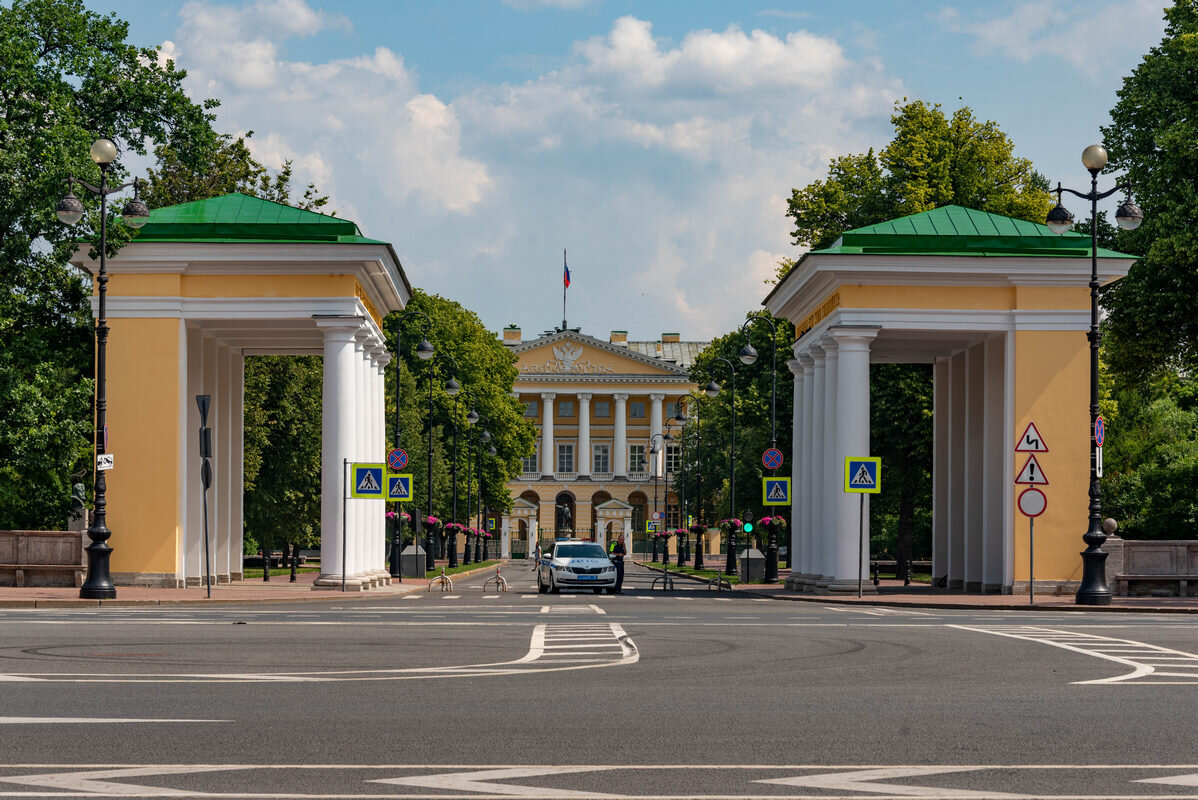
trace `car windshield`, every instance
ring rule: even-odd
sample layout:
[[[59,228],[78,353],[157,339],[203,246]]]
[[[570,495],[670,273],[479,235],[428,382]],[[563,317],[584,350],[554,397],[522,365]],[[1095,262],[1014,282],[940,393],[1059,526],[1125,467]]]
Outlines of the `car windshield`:
[[[579,543],[577,544],[560,544],[555,548],[554,556],[558,558],[605,558],[606,554],[600,545],[592,543]]]

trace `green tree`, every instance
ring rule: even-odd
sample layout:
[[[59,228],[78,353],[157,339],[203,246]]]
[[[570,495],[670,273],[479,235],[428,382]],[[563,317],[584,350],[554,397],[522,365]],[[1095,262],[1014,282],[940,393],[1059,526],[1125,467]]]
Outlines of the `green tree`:
[[[192,103],[181,86],[185,74],[170,63],[159,65],[157,50],[127,44],[127,25],[113,16],[104,17],[86,10],[81,0],[14,0],[0,10],[0,225],[0,409],[0,508],[0,528],[59,528],[65,525],[70,506],[69,488],[73,475],[91,483],[90,428],[94,344],[89,302],[92,281],[67,263],[78,241],[98,241],[98,201],[87,191],[79,196],[90,212],[78,226],[63,226],[53,212],[65,189],[63,179],[72,175],[98,184],[100,171],[87,155],[92,141],[103,135],[113,140],[121,152],[144,153],[152,143],[170,142],[185,156],[195,144],[211,140],[210,115],[214,102]],[[110,222],[108,239],[110,255],[128,238],[122,226]],[[113,171],[114,180],[126,176],[118,161]]]
[[[793,240],[797,246],[813,249],[827,248],[846,231],[946,205],[959,205],[1042,223],[1051,203],[1047,183],[1027,159],[1015,157],[1013,144],[994,122],[978,122],[967,106],[946,117],[940,106],[917,101],[896,104],[891,119],[895,137],[875,158],[874,151],[832,159],[827,177],[792,191],[787,214],[794,220]],[[870,372],[872,455],[882,457],[887,476],[882,493],[871,502],[871,529],[878,546],[892,550],[902,569],[909,557],[927,557],[930,546],[931,452],[931,386],[928,365],[875,365]],[[796,262],[785,260],[779,265],[778,278],[784,278]]]
[[[456,410],[459,439],[457,457],[459,518],[465,523],[467,515],[466,485],[469,445],[484,429],[492,436],[488,443],[476,446],[475,482],[481,468],[483,505],[490,510],[507,511],[512,503],[505,487],[506,482],[520,473],[520,459],[534,451],[535,426],[523,416],[523,407],[510,393],[518,373],[514,358],[494,333],[486,329],[477,314],[446,298],[416,290],[406,310],[420,311],[431,319],[428,337],[439,355],[448,355],[453,361],[437,357],[425,362],[415,356],[415,348],[422,336],[422,319],[416,315],[407,318],[399,350],[401,385],[399,408],[400,444],[409,454],[409,471],[413,474],[415,507],[423,509],[428,496],[427,475],[430,374],[432,378],[433,487],[431,504],[434,515],[448,521],[453,507],[452,487],[454,414]],[[386,319],[384,326],[390,351],[396,353],[395,336],[399,311]],[[463,388],[459,401],[445,394],[444,382],[452,375]],[[388,420],[395,420],[394,379],[387,380]],[[472,408],[482,417],[473,430],[465,419]],[[494,457],[488,453],[491,446],[497,451]]]
[[[717,358],[727,358],[735,367],[736,452],[735,474],[736,490],[735,517],[750,509],[756,519],[775,512],[762,504],[762,478],[770,474],[763,466],[761,455],[771,444],[771,357],[777,347],[776,402],[777,446],[785,455],[783,466],[776,473],[780,478],[791,475],[793,392],[793,375],[787,366],[794,340],[793,327],[785,320],[774,320],[776,335],[771,342],[770,326],[755,322],[749,329],[750,342],[759,354],[753,365],[743,365],[738,358],[746,339],[738,329],[716,339],[698,355],[690,370],[692,379],[702,388],[713,381],[722,389],[718,396],[702,403],[699,414],[703,437],[702,460],[699,464],[705,489],[704,503],[708,513],[707,523],[729,517],[729,476],[732,412],[732,397],[728,366]],[[693,487],[696,479],[694,471],[682,471],[678,477]],[[689,415],[688,426],[693,427],[695,415]],[[756,311],[751,316],[767,316],[765,311]],[[691,508],[696,509],[695,498],[691,497]]]
[[[1198,288],[1198,229],[1193,222],[1198,215],[1198,95],[1191,89],[1198,81],[1198,6],[1193,0],[1180,0],[1164,11],[1166,26],[1162,42],[1149,51],[1118,92],[1118,102],[1111,112],[1111,125],[1101,129],[1110,160],[1108,170],[1123,170],[1144,213],[1144,223],[1135,232],[1121,232],[1118,241],[1120,250],[1144,256],[1131,267],[1128,275],[1105,292],[1104,302],[1109,314],[1108,358],[1121,384],[1143,382],[1162,369],[1192,374],[1198,365],[1198,319],[1190,309]]]

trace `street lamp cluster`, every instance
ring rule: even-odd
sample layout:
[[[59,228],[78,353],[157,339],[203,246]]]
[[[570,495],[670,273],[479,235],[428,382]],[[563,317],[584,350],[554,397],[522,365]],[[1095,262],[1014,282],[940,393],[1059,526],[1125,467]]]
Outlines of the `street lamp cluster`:
[[[414,350],[420,360],[431,362],[429,368],[427,472],[425,517],[432,516],[432,474],[434,378],[439,364],[445,372],[444,389],[447,396],[454,398],[453,411],[454,438],[453,443],[452,494],[452,523],[458,523],[458,494],[457,477],[460,398],[463,394],[469,399],[471,407],[465,418],[472,429],[483,419],[475,409],[476,399],[472,393],[463,391],[455,376],[460,370],[455,359],[448,354],[438,353],[427,337],[432,326],[431,319],[419,310],[411,309],[398,315],[396,322],[396,348],[399,352],[404,323],[413,315],[421,320],[422,338]],[[402,513],[393,516],[390,570],[392,577],[401,579]],[[400,446],[401,430],[401,359],[395,358],[396,404],[393,445],[397,450]],[[435,568],[434,531],[432,524],[425,529],[425,565],[428,570]],[[448,567],[457,567],[457,527],[450,527],[447,535]],[[481,453],[479,453],[479,477],[477,491],[477,502],[480,518],[482,509],[481,486]],[[468,467],[467,486],[467,504],[468,512],[474,504],[471,500],[472,476]],[[466,537],[464,563],[471,564],[469,536]],[[477,438],[483,445],[490,441],[491,434],[483,429]],[[492,445],[488,452],[493,455],[497,452]],[[413,544],[418,540],[414,534]]]
[[[1084,148],[1081,161],[1092,177],[1088,193],[1057,186],[1057,204],[1047,215],[1046,224],[1054,233],[1063,234],[1073,226],[1073,215],[1061,205],[1061,193],[1067,192],[1090,202],[1091,264],[1090,288],[1091,312],[1090,327],[1087,335],[1090,349],[1090,438],[1089,523],[1083,538],[1087,548],[1082,552],[1083,574],[1075,602],[1084,605],[1109,605],[1113,596],[1105,578],[1105,562],[1108,554],[1101,549],[1107,538],[1101,519],[1101,497],[1097,464],[1097,442],[1094,436],[1094,427],[1099,414],[1099,353],[1100,341],[1098,292],[1100,287],[1097,260],[1097,202],[1120,191],[1126,191],[1126,198],[1116,211],[1115,220],[1121,230],[1137,229],[1143,220],[1143,211],[1132,201],[1130,186],[1118,184],[1103,193],[1098,191],[1098,175],[1107,165],[1108,157],[1105,148],[1095,144]]]
[[[126,202],[122,212],[123,222],[134,229],[140,228],[149,220],[149,209],[139,196],[142,181],[135,178],[132,182],[109,185],[108,180],[117,156],[117,148],[111,140],[101,137],[92,144],[88,154],[100,170],[100,185],[96,186],[72,176],[66,179],[68,193],[58,203],[55,210],[59,220],[70,226],[80,221],[86,209],[74,193],[71,185],[81,186],[100,197],[100,227],[99,270],[96,277],[98,288],[95,415],[93,441],[95,456],[106,453],[107,402],[106,393],[106,346],[109,333],[106,298],[108,278],[106,267],[107,229],[107,196],[131,186],[134,190],[134,197]],[[116,590],[110,576],[110,558],[112,549],[106,542],[112,535],[106,524],[106,471],[97,469],[95,483],[95,500],[92,521],[87,531],[90,543],[86,549],[88,560],[87,578],[80,590],[80,597],[87,599],[112,599],[116,597]]]

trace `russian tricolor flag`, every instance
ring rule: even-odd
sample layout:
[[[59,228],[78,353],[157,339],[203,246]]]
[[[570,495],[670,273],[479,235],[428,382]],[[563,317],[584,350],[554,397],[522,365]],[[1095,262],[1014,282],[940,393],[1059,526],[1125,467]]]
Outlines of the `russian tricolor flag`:
[[[570,272],[566,263],[565,254],[563,260],[563,284],[565,288],[568,288],[570,284]]]

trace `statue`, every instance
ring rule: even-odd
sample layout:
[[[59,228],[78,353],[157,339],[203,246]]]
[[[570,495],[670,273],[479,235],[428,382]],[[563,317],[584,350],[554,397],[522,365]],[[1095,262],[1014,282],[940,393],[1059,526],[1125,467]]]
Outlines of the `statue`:
[[[74,483],[71,492],[71,509],[69,515],[68,530],[86,530],[88,527],[87,512],[85,502],[85,486],[81,483]]]

